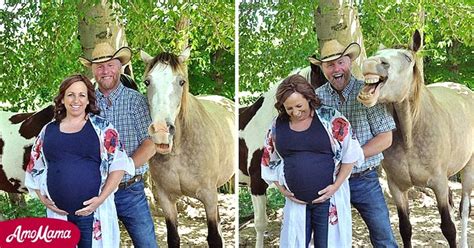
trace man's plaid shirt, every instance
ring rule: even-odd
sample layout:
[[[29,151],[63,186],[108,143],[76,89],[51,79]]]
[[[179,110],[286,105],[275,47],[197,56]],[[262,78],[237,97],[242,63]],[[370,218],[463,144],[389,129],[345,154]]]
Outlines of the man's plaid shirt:
[[[120,138],[124,145],[128,156],[131,156],[140,145],[146,138],[150,138],[147,130],[152,121],[150,115],[147,101],[145,97],[140,93],[124,86],[120,83],[117,89],[109,95],[108,99],[96,88],[97,104],[101,111],[99,115],[110,121],[119,132]],[[143,175],[148,169],[148,164],[145,164],[135,170],[136,175]],[[128,181],[132,177],[126,173],[121,181],[123,182]]]
[[[322,104],[334,107],[346,117],[350,122],[354,132],[361,145],[365,144],[375,136],[380,133],[389,131],[397,128],[392,117],[388,112],[385,106],[386,105],[378,104],[372,107],[368,108],[356,100],[359,91],[363,86],[363,82],[351,76],[350,81],[342,93],[345,100],[343,103],[337,92],[331,87],[329,81],[317,89],[316,88],[316,93],[321,100]],[[365,163],[359,168],[354,167],[352,173],[356,173],[378,166],[383,158],[382,152],[365,160]]]

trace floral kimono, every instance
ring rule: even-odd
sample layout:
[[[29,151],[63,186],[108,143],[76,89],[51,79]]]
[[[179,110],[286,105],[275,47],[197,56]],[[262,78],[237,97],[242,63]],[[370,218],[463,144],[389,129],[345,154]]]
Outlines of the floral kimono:
[[[90,121],[99,139],[100,145],[100,156],[101,162],[100,167],[101,181],[99,195],[106,181],[108,174],[113,171],[122,170],[133,176],[135,172],[133,161],[127,155],[119,139],[118,133],[107,120],[99,116],[88,114]],[[94,212],[93,229],[92,247],[119,247],[120,238],[120,234],[117,215],[114,200],[114,195],[112,192],[105,200]],[[43,152],[43,142],[46,128],[51,122],[43,127],[34,144],[31,151],[30,161],[26,170],[25,183],[31,195],[37,197],[35,190],[39,190],[41,194],[46,196],[51,199],[47,186],[47,176],[48,164]],[[52,218],[67,220],[67,216],[58,214],[47,208],[47,217]]]
[[[353,134],[350,124],[344,116],[335,109],[327,106],[321,106],[315,112],[328,134],[334,156],[334,165],[337,166],[341,163],[352,163],[356,162],[355,166],[361,165],[364,161],[364,155],[359,143]],[[330,199],[328,226],[328,247],[351,247],[352,237],[352,226],[349,184],[347,178]],[[283,221],[280,238],[280,247],[306,247],[306,205],[297,203],[287,198],[284,209]],[[286,187],[286,183],[284,175],[284,162],[275,147],[276,117],[271,126],[267,132],[261,165],[262,171],[262,178],[269,184],[277,181],[282,185]],[[337,172],[335,167],[333,178],[334,182],[336,180]]]

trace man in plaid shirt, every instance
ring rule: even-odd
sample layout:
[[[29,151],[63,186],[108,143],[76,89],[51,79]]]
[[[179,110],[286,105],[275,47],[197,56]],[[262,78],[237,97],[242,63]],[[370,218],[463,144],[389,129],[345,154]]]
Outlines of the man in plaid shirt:
[[[316,93],[324,105],[328,105],[336,108],[349,120],[356,135],[363,149],[366,160],[362,166],[354,168],[349,180],[351,195],[351,203],[358,211],[367,225],[369,230],[371,242],[374,247],[398,247],[391,228],[388,209],[378,179],[377,168],[383,158],[382,152],[392,144],[392,130],[396,127],[393,118],[387,111],[384,105],[378,104],[369,109],[356,100],[358,94],[364,83],[352,76],[350,70],[352,61],[360,55],[360,46],[356,43],[352,43],[347,46],[343,46],[336,40],[331,40],[323,44],[321,51],[321,59],[310,58],[311,63],[320,66],[328,82],[317,89]]]
[[[118,131],[127,153],[132,159],[135,165],[135,177],[125,174],[115,194],[115,202],[118,218],[122,221],[128,232],[135,247],[158,247],[155,234],[153,221],[144,190],[143,174],[148,170],[147,161],[156,153],[155,147],[148,134],[148,126],[152,123],[146,98],[140,93],[124,86],[120,80],[122,66],[129,62],[131,57],[131,51],[127,46],[116,50],[109,43],[99,43],[94,48],[91,59],[80,57],[79,61],[87,67],[91,68],[95,79],[99,85],[96,91],[97,103],[101,111],[100,115],[110,121]]]

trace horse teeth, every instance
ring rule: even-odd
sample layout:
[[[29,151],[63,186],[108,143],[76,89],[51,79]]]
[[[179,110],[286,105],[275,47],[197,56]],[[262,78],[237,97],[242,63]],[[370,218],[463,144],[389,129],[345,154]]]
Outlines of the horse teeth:
[[[364,81],[368,84],[372,84],[378,82],[379,79],[377,78],[371,78],[367,79]]]

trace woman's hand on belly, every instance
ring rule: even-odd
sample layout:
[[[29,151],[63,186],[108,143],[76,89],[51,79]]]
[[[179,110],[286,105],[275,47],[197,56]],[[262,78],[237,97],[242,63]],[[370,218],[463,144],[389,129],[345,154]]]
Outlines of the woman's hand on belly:
[[[286,189],[287,188],[281,185],[276,181],[274,182],[277,187],[282,194],[286,197],[295,202],[301,204],[307,204],[307,203],[296,198],[295,198],[294,194]]]
[[[317,193],[321,196],[312,201],[312,203],[317,204],[315,203],[320,203],[324,202],[332,197],[339,187],[333,184],[329,185],[327,187]]]
[[[348,180],[348,178],[352,170],[354,163],[342,163],[338,165],[337,165],[335,171],[336,169],[336,179],[333,184],[328,185],[327,187],[319,191],[318,194],[321,196],[311,202],[314,203],[321,203],[331,198],[334,194],[339,188],[345,180]]]
[[[86,201],[84,201],[83,205],[87,206],[83,208],[76,211],[75,214],[79,216],[87,216],[94,212],[103,202],[104,201],[100,198],[98,197],[94,197]]]
[[[48,208],[54,212],[60,215],[68,215],[68,212],[65,211],[58,208],[53,201],[46,196],[41,194],[39,190],[35,190],[36,193],[41,202]]]

